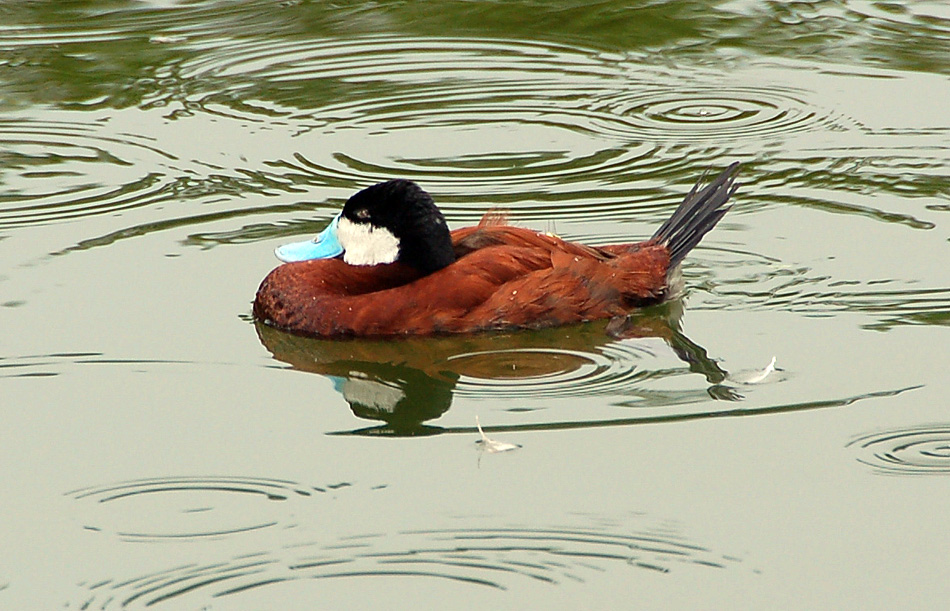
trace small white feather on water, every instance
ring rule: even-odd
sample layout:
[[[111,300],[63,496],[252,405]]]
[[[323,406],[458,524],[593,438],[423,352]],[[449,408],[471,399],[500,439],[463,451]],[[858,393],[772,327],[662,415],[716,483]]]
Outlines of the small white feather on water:
[[[775,366],[777,358],[773,356],[769,364],[763,370],[755,370],[740,372],[731,377],[733,381],[743,384],[752,385],[762,383],[777,370]]]
[[[481,439],[476,442],[483,451],[490,453],[497,453],[509,451],[517,449],[521,447],[521,445],[497,441],[489,439],[484,433],[481,426],[477,414],[476,416],[476,423]]]

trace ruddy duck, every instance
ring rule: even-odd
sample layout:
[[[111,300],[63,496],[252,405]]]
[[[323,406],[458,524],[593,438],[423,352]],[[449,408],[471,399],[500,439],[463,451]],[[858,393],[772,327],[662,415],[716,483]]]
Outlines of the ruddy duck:
[[[735,191],[736,162],[707,185],[696,184],[670,218],[645,242],[593,247],[563,240],[550,234],[508,225],[497,215],[487,214],[478,225],[450,231],[444,217],[427,192],[409,180],[391,180],[367,188],[352,196],[324,231],[314,239],[279,247],[275,254],[286,263],[274,269],[261,283],[252,309],[258,319],[288,332],[321,337],[389,336],[461,333],[518,328],[539,328],[626,315],[632,310],[676,297],[679,264],[730,208],[726,204]]]

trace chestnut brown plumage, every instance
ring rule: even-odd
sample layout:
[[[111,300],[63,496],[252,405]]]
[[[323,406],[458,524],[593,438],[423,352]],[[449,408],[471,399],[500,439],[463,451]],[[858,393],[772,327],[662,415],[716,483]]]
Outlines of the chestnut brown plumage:
[[[306,335],[331,337],[450,333],[463,333],[512,328],[539,328],[624,315],[633,309],[657,303],[671,296],[670,275],[682,259],[725,214],[729,197],[735,192],[736,163],[704,187],[696,186],[665,224],[646,242],[595,247],[569,242],[548,234],[502,224],[487,216],[479,225],[450,232],[455,261],[431,273],[402,262],[361,266],[349,265],[339,258],[288,263],[275,268],[262,282],[254,303],[254,316],[284,330]]]

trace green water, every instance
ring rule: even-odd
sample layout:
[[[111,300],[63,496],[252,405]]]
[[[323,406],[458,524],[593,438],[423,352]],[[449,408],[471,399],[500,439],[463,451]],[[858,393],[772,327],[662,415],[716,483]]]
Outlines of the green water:
[[[302,2],[15,2],[0,4],[0,546],[0,609],[274,609],[937,608],[950,596],[946,507],[950,499],[949,349],[950,297],[950,10],[943,2]],[[685,299],[632,316],[620,340],[600,323],[540,332],[386,342],[321,342],[283,334],[252,322],[249,304],[277,245],[320,231],[352,192],[386,178],[410,177],[432,193],[454,228],[473,223],[490,207],[506,208],[513,222],[596,245],[645,238],[664,220],[696,179],[735,160],[744,163],[735,207],[684,263]],[[522,447],[501,454],[479,451],[476,415],[490,438]],[[773,356],[779,370],[754,383]]]

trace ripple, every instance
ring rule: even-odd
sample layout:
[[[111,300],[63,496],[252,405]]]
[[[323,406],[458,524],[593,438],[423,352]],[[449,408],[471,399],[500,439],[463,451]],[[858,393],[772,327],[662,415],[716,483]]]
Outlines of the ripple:
[[[575,407],[577,397],[607,396],[610,415],[589,410],[585,416],[593,421],[615,417],[614,407],[636,407],[640,418],[648,411],[669,415],[672,405],[685,410],[707,406],[709,397],[732,402],[742,397],[726,380],[729,373],[678,329],[683,303],[677,302],[644,311],[616,321],[597,321],[564,328],[458,337],[408,338],[396,342],[375,340],[338,342],[295,336],[260,323],[256,327],[262,342],[275,358],[300,370],[329,376],[358,417],[388,422],[387,428],[352,432],[356,434],[433,434],[450,430],[420,423],[440,417],[455,399],[500,400],[513,412],[533,411],[542,405],[545,411],[563,400]],[[385,410],[366,408],[382,399],[377,392],[354,392],[369,387],[400,390]],[[373,397],[372,401],[360,401],[358,396]]]
[[[168,196],[169,182],[163,176],[162,167],[176,157],[156,147],[150,139],[125,133],[110,134],[103,123],[17,120],[0,120],[0,165],[5,188],[0,197],[0,228],[20,227],[111,213],[147,205]]]
[[[320,543],[292,543],[277,551],[245,554],[219,562],[187,565],[127,579],[108,579],[89,586],[83,609],[144,608],[163,603],[197,602],[202,599],[231,596],[265,587],[274,588],[289,582],[360,577],[365,579],[423,577],[508,590],[524,579],[555,585],[566,581],[584,582],[588,574],[627,568],[666,573],[692,566],[701,569],[732,569],[741,561],[689,541],[667,527],[634,529],[616,521],[580,516],[585,522],[543,527],[505,526],[407,530],[389,533],[369,533],[342,537]],[[286,601],[286,596],[276,591],[273,599]]]
[[[685,88],[678,86],[666,91],[662,89],[637,92],[607,101],[606,106],[614,114],[628,118],[638,134],[661,140],[681,141],[685,139],[743,139],[778,135],[785,132],[824,128],[833,123],[832,117],[820,114],[813,104],[804,99],[806,92],[759,87],[733,87]]]
[[[195,361],[167,359],[127,358],[111,357],[99,352],[63,352],[57,353],[0,357],[0,379],[8,377],[36,377],[53,376],[75,372],[74,366],[104,365],[131,366],[134,370],[141,371],[143,366],[173,366],[180,365],[195,366]],[[223,362],[214,364],[224,366],[230,365]]]
[[[324,487],[304,486],[290,481],[274,479],[220,476],[196,477],[151,478],[71,491],[66,495],[85,503],[83,516],[85,529],[98,532],[110,532],[125,541],[147,541],[219,538],[274,527],[295,528],[292,508],[275,506],[307,498],[349,485],[344,483]]]
[[[656,357],[644,343],[618,342],[595,347],[588,351],[547,348],[532,348],[489,350],[458,354],[447,359],[452,369],[461,374],[456,390],[456,395],[482,398],[497,396],[511,399],[580,396],[595,394],[621,394],[643,384],[645,380],[657,375],[656,371],[644,371],[639,367],[645,358]]]
[[[319,111],[293,117],[319,119],[310,129],[332,126],[332,133],[371,123],[381,131],[409,129],[420,125],[478,127],[495,124],[502,118],[517,124],[566,129],[582,134],[624,139],[679,139],[686,135],[712,138],[745,136],[751,138],[792,129],[820,129],[841,121],[843,117],[822,111],[806,98],[809,92],[778,85],[723,86],[721,72],[686,66],[675,72],[622,56],[608,55],[591,49],[541,42],[454,38],[424,38],[375,36],[349,40],[325,40],[314,43],[257,41],[232,44],[182,65],[182,79],[240,79],[242,91],[249,76],[264,82],[288,84],[320,82],[333,85],[337,93]],[[311,99],[300,109],[313,109]],[[288,106],[298,98],[284,97]]]
[[[858,438],[847,445],[859,452],[858,460],[885,474],[905,475],[950,474],[950,425],[930,425],[921,427],[876,433]]]
[[[950,288],[936,286],[922,286],[918,283],[907,285],[902,279],[837,279],[807,266],[779,265],[773,262],[752,266],[734,259],[733,261],[716,261],[717,277],[714,281],[709,271],[703,272],[704,280],[690,279],[693,284],[706,284],[713,294],[706,305],[695,307],[712,307],[718,309],[749,309],[779,310],[817,315],[845,312],[858,312],[869,316],[871,320],[863,326],[870,329],[886,330],[897,326],[926,324],[947,326],[950,322]],[[738,275],[731,277],[723,271],[733,268]],[[689,274],[698,273],[695,265]]]
[[[351,190],[395,175],[417,180],[433,190],[445,211],[459,219],[488,207],[483,197],[490,192],[492,205],[517,204],[516,216],[548,218],[554,208],[562,218],[613,218],[629,214],[631,205],[665,206],[655,201],[671,188],[669,183],[725,154],[724,141],[744,140],[753,143],[791,131],[824,130],[847,121],[808,100],[809,93],[777,85],[723,87],[719,72],[693,67],[677,72],[589,49],[551,43],[455,38],[376,37],[343,40],[265,42],[243,41],[207,53],[181,65],[179,79],[204,82],[214,90],[188,100],[194,107],[217,113],[254,113],[255,100],[265,101],[259,116],[294,127],[299,149],[291,158],[269,163],[271,170],[317,186]],[[693,159],[667,149],[695,142],[704,150]]]
[[[201,34],[199,45],[176,26],[168,31],[185,39],[166,46],[186,45],[189,52],[159,53],[142,78],[121,94],[146,111],[156,107],[166,114],[162,129],[174,132],[179,117],[201,113],[239,122],[252,132],[275,138],[274,149],[289,151],[279,159],[256,159],[254,170],[224,167],[210,177],[200,162],[188,161],[189,168],[164,171],[167,160],[145,157],[128,149],[144,143],[124,136],[105,141],[94,127],[70,125],[68,138],[62,127],[36,125],[36,146],[70,162],[56,162],[34,154],[39,173],[22,172],[12,184],[12,204],[0,201],[0,225],[33,223],[116,211],[164,200],[253,193],[282,194],[304,188],[331,189],[341,197],[358,188],[395,176],[414,179],[433,191],[444,211],[457,221],[472,221],[492,206],[511,206],[513,218],[576,221],[628,219],[634,206],[647,214],[664,210],[687,190],[703,169],[736,148],[740,140],[759,147],[763,139],[798,131],[835,129],[848,121],[813,102],[814,94],[744,75],[738,81],[755,80],[756,86],[723,85],[721,71],[687,65],[674,71],[633,57],[565,44],[470,38],[368,36],[312,40],[232,39],[219,32]],[[224,239],[254,239],[266,225],[228,233]],[[181,150],[181,159],[208,159],[209,152]],[[148,222],[125,233],[154,230],[153,218]],[[158,14],[145,12],[142,18],[160,21]],[[95,104],[129,105],[127,99]],[[188,142],[184,134],[166,141]]]

